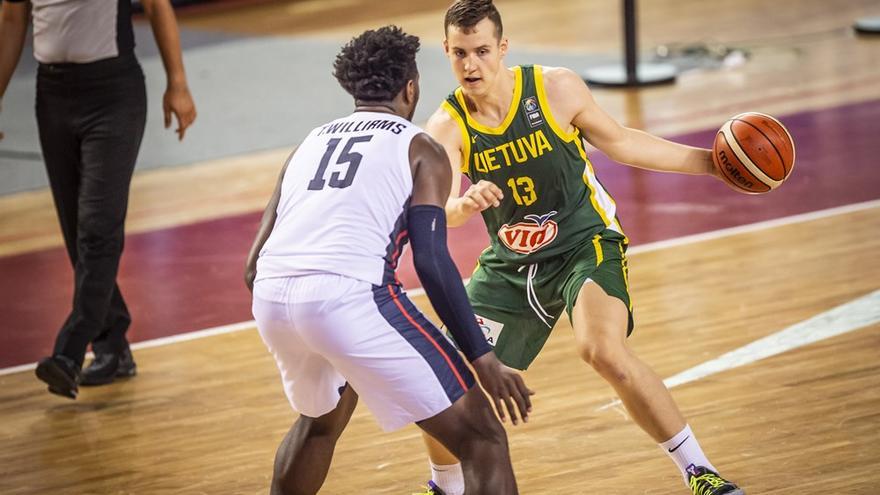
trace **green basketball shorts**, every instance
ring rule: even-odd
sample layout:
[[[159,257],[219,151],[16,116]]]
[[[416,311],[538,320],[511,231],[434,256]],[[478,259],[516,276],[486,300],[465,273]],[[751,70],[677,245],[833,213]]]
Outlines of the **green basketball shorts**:
[[[499,260],[490,249],[479,257],[479,264],[467,287],[468,295],[481,327],[499,359],[508,366],[522,370],[527,369],[546,342],[554,325],[564,310],[570,315],[582,286],[588,279],[600,286],[606,293],[623,301],[629,311],[628,336],[633,330],[632,306],[628,289],[628,271],[624,245],[618,240],[605,239],[597,235],[578,249],[552,260],[529,265],[516,265]]]

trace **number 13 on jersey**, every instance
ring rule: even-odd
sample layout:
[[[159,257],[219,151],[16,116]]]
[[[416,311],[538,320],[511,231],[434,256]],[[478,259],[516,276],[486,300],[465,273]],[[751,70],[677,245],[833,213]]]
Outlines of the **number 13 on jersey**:
[[[534,182],[530,177],[526,176],[511,178],[507,181],[507,185],[510,187],[514,199],[517,204],[521,206],[528,206],[534,203],[537,198],[534,188]]]

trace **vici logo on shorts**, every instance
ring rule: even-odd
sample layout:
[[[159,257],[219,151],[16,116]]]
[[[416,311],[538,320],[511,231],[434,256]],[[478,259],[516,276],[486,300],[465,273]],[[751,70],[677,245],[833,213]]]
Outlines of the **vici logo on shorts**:
[[[504,224],[498,231],[498,237],[505,246],[515,252],[522,254],[529,254],[539,250],[549,244],[556,238],[558,231],[558,224],[549,218],[558,212],[552,211],[542,215],[529,214],[523,218],[528,222],[519,222],[512,225]]]

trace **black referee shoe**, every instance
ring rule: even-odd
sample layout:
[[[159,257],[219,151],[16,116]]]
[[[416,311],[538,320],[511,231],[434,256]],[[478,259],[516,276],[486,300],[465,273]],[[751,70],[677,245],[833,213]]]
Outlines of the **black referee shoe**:
[[[58,355],[44,358],[40,360],[35,371],[36,376],[42,381],[48,384],[48,388],[49,392],[72,399],[76,399],[78,392],[78,384],[80,377],[80,370],[74,361],[64,356]]]
[[[103,353],[97,354],[91,363],[83,370],[80,384],[84,386],[94,386],[112,383],[116,378],[125,378],[135,376],[137,372],[137,367],[129,348],[127,348],[120,353]]]

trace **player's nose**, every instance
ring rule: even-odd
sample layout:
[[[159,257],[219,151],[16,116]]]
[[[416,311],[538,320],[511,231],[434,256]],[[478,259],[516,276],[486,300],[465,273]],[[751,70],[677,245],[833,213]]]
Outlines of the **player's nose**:
[[[477,62],[474,54],[469,54],[465,59],[465,70],[469,72],[477,67]]]

